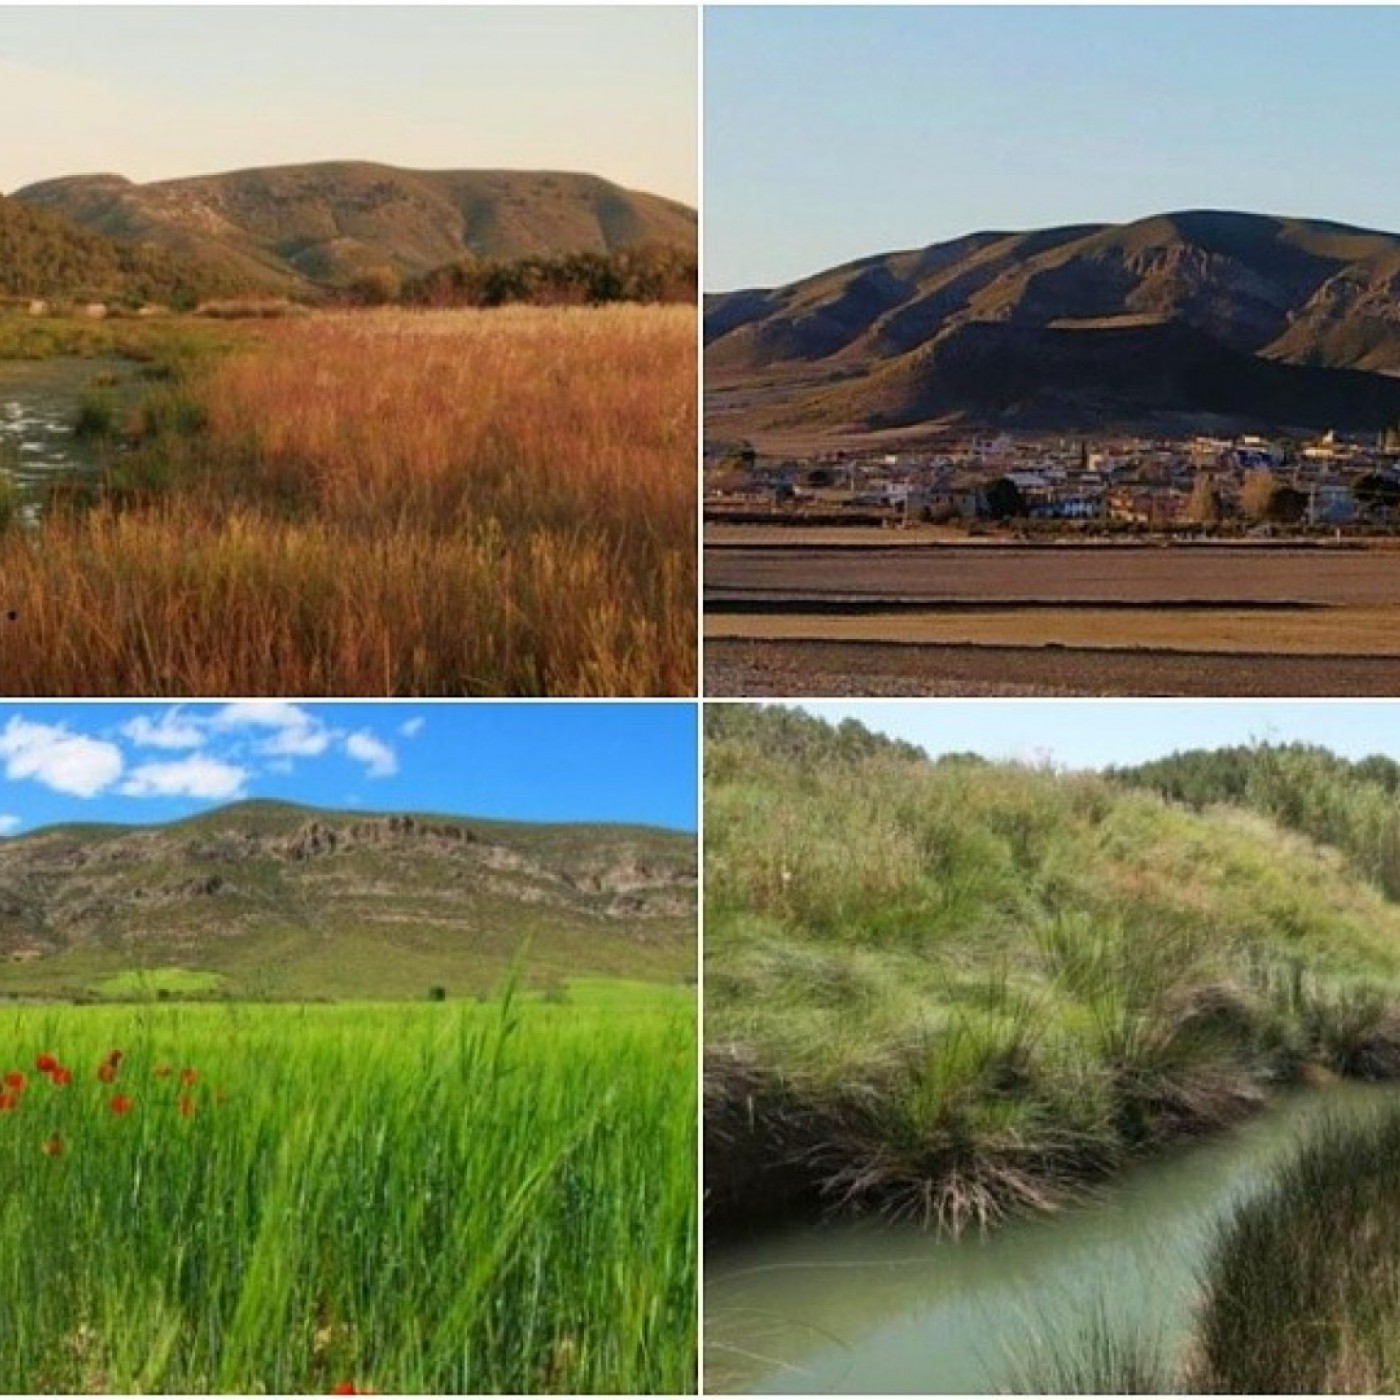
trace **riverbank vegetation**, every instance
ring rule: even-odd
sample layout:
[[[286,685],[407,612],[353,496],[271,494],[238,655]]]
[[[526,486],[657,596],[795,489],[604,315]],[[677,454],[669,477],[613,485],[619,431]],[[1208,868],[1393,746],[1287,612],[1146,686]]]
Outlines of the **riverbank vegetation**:
[[[38,361],[70,357],[87,359],[117,357],[130,361],[136,371],[149,380],[165,379],[207,363],[242,342],[230,328],[198,316],[168,315],[153,317],[58,315],[32,316],[20,310],[0,308],[0,360]]]
[[[1171,1141],[1217,1129],[1256,1107],[1273,1086],[1337,1074],[1379,1079],[1400,1074],[1400,910],[1352,859],[1244,806],[1188,807],[1124,780],[953,756],[933,762],[847,722],[838,731],[797,712],[711,705],[706,715],[706,1186],[717,1226],[780,1200],[825,1210],[874,1211],[954,1231],[987,1224],[1014,1210],[1050,1208],[1087,1182]]]
[[[1028,1393],[1095,1394],[1394,1394],[1400,1385],[1400,1163],[1400,1112],[1391,1104],[1358,1121],[1326,1120],[1270,1177],[1263,1189],[1245,1201],[1218,1225],[1202,1267],[1192,1330],[1182,1346],[1168,1349],[1096,1315],[1072,1335],[1044,1338],[1034,1349],[1016,1389]]]
[[[10,529],[0,540],[0,667],[12,694],[417,694],[686,694],[695,690],[695,343],[692,307],[624,307],[317,314],[235,327],[221,322],[194,334],[219,339],[221,349],[162,373],[127,422],[117,423],[96,404],[90,418],[113,440],[105,476],[62,485],[46,503],[38,529]]]
[[[1400,1117],[1393,1107],[1364,1124],[1327,1123],[1273,1177],[1267,1191],[1245,1203],[1222,1228],[1205,1270],[1195,1355],[1190,1363],[1189,1388],[1227,1394],[1393,1394],[1400,1384]]]
[[[23,1008],[5,1012],[0,1087],[0,1163],[8,1188],[0,1229],[0,1382],[8,1393],[675,1393],[695,1390],[696,1229],[694,1011],[665,988],[650,1002],[582,1008],[531,1003],[316,1007]]]

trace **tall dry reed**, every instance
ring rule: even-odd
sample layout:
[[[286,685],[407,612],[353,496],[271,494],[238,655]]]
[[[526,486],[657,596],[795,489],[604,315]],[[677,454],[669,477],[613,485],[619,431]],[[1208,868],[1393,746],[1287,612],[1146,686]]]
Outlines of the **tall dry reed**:
[[[693,308],[613,308],[323,315],[271,327],[192,385],[198,431],[157,431],[117,466],[99,505],[54,505],[37,532],[10,531],[0,547],[0,663],[0,680],[11,694],[685,694],[695,690],[695,519],[696,363]]]

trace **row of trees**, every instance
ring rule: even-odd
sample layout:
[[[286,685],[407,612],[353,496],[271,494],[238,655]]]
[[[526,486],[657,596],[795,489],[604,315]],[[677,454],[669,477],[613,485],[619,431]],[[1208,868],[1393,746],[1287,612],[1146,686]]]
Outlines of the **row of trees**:
[[[1207,472],[1197,475],[1181,516],[1186,521],[1203,525],[1214,525],[1236,517],[1249,522],[1295,525],[1309,519],[1310,493],[1281,479],[1272,471],[1262,470],[1248,474],[1235,497],[1227,494],[1218,478]],[[1360,509],[1374,519],[1391,520],[1400,509],[1400,481],[1385,472],[1369,472],[1360,477],[1352,484],[1352,493]],[[987,511],[993,520],[1012,520],[1024,517],[1030,509],[1024,495],[1010,477],[999,477],[986,487]]]
[[[355,279],[348,291],[349,300],[362,305],[400,304],[429,307],[491,307],[509,304],[554,305],[594,305],[615,302],[694,302],[698,294],[698,266],[695,252],[675,245],[650,244],[606,254],[583,252],[507,260],[469,256],[415,277],[402,278],[390,267],[371,268]]]
[[[1243,480],[1236,502],[1228,500],[1213,477],[1205,474],[1198,477],[1186,507],[1185,516],[1189,520],[1204,524],[1216,524],[1234,514],[1256,523],[1298,524],[1307,519],[1310,511],[1310,497],[1307,491],[1280,479],[1273,472],[1262,470],[1250,474]],[[1376,520],[1390,520],[1400,506],[1400,481],[1385,471],[1372,471],[1359,476],[1351,485],[1352,495],[1361,511]]]
[[[928,755],[916,745],[878,733],[849,717],[834,725],[801,710],[776,705],[721,704],[707,706],[703,715],[706,745],[741,747],[798,769],[824,770],[836,765],[856,765],[877,757],[916,763],[928,763]]]

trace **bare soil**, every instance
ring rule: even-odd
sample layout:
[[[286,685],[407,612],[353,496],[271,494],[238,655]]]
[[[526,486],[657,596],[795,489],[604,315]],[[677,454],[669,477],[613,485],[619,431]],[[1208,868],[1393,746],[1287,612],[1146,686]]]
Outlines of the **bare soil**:
[[[1228,696],[1392,696],[1400,693],[1400,660],[1395,657],[1236,655],[1143,650],[1123,651],[1039,647],[930,645],[833,641],[780,642],[706,639],[704,659],[705,695],[712,698],[751,696]]]
[[[855,598],[1000,601],[1052,599],[1073,604],[1201,601],[1215,604],[1281,600],[1320,605],[1392,606],[1400,609],[1400,552],[1349,546],[1262,547],[1253,545],[1168,546],[1062,545],[1042,547],[933,544],[920,548],[897,544],[856,548],[850,542],[832,546],[806,544],[706,549],[706,600],[745,596]]]
[[[847,536],[835,542],[783,544],[759,537],[710,545],[706,555],[706,694],[1045,694],[1388,695],[1400,692],[1400,552],[1351,544],[1069,545],[1039,546],[927,543],[922,547]]]

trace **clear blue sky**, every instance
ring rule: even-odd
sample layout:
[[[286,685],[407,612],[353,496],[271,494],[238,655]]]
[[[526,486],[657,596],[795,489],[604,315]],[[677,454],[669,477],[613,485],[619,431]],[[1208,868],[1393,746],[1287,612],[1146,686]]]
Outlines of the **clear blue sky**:
[[[1396,141],[1396,57],[1400,52],[1400,8],[1389,6],[973,7],[710,7],[705,14],[705,278],[710,289],[776,285],[865,254],[917,247],[972,231],[1132,219],[1169,210],[1219,208],[1323,218],[1400,231],[1400,145]]]
[[[1380,753],[1400,762],[1400,702],[1215,700],[1133,701],[1095,700],[1058,701],[1000,699],[995,701],[871,702],[804,702],[800,708],[834,722],[852,716],[868,728],[916,743],[930,753],[973,752],[991,759],[1011,759],[1081,769],[1138,763],[1188,748],[1214,748],[1257,741],[1315,743],[1353,760]]]
[[[115,171],[141,181],[269,164],[359,158],[423,168],[544,168],[585,171],[693,204],[697,196],[698,20],[693,8],[594,6],[219,6],[183,4],[136,7],[0,6],[0,190],[76,172]]]
[[[206,703],[167,705],[30,703],[0,705],[0,836],[60,821],[164,822],[244,797],[277,798],[326,807],[421,811],[518,820],[628,822],[696,830],[697,759],[695,706],[683,703],[327,703],[247,702],[229,706]]]

